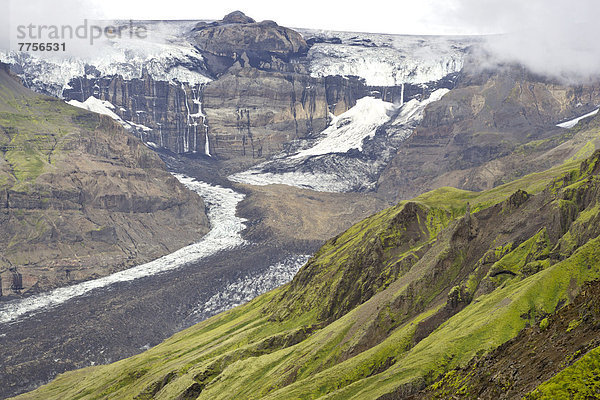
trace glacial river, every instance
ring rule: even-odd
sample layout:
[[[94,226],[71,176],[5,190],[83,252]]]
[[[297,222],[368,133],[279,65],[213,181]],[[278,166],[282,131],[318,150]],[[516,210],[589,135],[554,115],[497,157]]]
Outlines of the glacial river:
[[[153,261],[101,278],[72,285],[22,299],[0,302],[0,372],[0,399],[33,389],[65,371],[92,365],[112,362],[138,353],[158,343],[186,327],[250,300],[291,280],[301,266],[305,264],[312,249],[304,248],[288,249],[266,240],[260,243],[249,242],[242,237],[246,220],[236,215],[236,210],[244,195],[226,187],[209,184],[181,174],[173,174],[185,185],[204,199],[211,229],[200,241]]]

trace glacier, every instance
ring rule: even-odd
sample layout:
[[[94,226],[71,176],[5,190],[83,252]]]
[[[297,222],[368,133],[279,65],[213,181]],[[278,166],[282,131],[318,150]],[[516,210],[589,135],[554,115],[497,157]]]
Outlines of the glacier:
[[[258,185],[282,184],[325,192],[342,192],[371,190],[374,186],[379,174],[393,155],[398,144],[410,137],[414,129],[422,119],[426,107],[433,102],[440,100],[450,90],[446,89],[437,89],[425,100],[412,99],[401,106],[368,97],[358,100],[355,106],[332,120],[330,124],[315,140],[302,142],[298,151],[280,155],[247,170],[228,176],[230,180],[238,183]]]
[[[31,53],[19,52],[0,52],[0,62],[19,66],[18,75],[22,78],[27,86],[37,91],[61,97],[64,90],[70,88],[69,83],[74,78],[87,76],[91,66],[103,76],[121,75],[125,80],[139,79],[145,71],[156,81],[166,81],[174,84],[184,82],[193,85],[205,84],[213,80],[206,73],[202,73],[203,58],[199,51],[187,40],[186,33],[190,31],[196,22],[190,21],[147,21],[149,35],[146,39],[130,38],[126,34],[120,39],[104,39],[95,44],[92,51],[79,49],[73,53],[61,54],[50,52]],[[114,21],[112,25],[119,25],[123,21]]]
[[[187,324],[191,324],[199,322],[212,316],[233,308],[247,302],[260,295],[291,281],[302,266],[310,259],[311,255],[294,255],[286,257],[282,260],[270,266],[263,271],[248,274],[243,277],[227,283],[224,288],[212,296],[206,301],[198,305],[194,311],[187,317]]]
[[[0,323],[12,323],[25,316],[31,315],[59,305],[73,298],[84,295],[92,290],[104,288],[119,282],[131,281],[179,268],[190,263],[195,262],[224,250],[235,248],[246,244],[245,240],[241,237],[241,232],[246,228],[244,219],[236,216],[237,206],[246,196],[231,189],[209,184],[180,174],[173,174],[179,181],[202,197],[208,209],[207,214],[212,229],[197,243],[184,247],[172,253],[147,263],[124,270],[104,277],[53,290],[21,299],[0,303]]]
[[[372,97],[365,97],[358,100],[355,106],[339,116],[333,117],[329,127],[324,130],[320,135],[323,136],[315,145],[292,156],[292,158],[299,158],[323,154],[327,154],[335,152],[340,153],[345,153],[352,149],[357,149],[362,152],[362,143],[365,138],[373,137],[377,128],[389,120],[392,114],[397,108],[394,104]]]
[[[595,109],[595,110],[575,118],[558,124],[556,126],[561,128],[570,129],[574,127],[579,121],[597,114],[600,110],[600,108]]]
[[[386,34],[358,33],[299,29],[305,37],[315,37],[322,40],[311,47],[308,54],[310,72],[313,77],[321,77],[333,75],[362,77],[368,86],[399,86],[403,84],[423,84],[440,80],[450,74],[458,72],[462,69],[464,56],[468,47],[479,39],[471,37],[392,35]]]

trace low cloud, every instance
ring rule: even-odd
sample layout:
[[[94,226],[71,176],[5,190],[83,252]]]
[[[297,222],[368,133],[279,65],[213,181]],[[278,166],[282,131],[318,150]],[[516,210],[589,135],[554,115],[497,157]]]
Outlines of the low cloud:
[[[600,12],[600,0],[573,0],[568,2],[563,0],[454,0],[447,3],[437,17],[443,24],[461,25],[482,33],[500,33],[488,36],[485,42],[485,49],[496,63],[517,63],[523,65],[533,72],[569,83],[583,83],[600,79],[600,42],[597,25]]]

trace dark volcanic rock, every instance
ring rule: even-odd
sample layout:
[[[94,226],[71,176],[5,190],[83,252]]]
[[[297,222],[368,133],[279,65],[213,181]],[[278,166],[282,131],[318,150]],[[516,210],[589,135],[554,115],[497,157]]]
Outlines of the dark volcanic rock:
[[[228,24],[235,23],[245,24],[257,22],[255,20],[247,16],[242,12],[238,10],[237,10],[228,14],[222,19],[222,23]]]
[[[272,21],[257,22],[238,11],[228,15],[221,21],[213,25],[207,24],[201,26],[197,25],[193,34],[193,39],[198,47],[204,51],[217,55],[235,57],[245,52],[267,53],[283,57],[288,57],[304,53],[308,50],[308,45],[299,33],[291,29],[279,26]]]

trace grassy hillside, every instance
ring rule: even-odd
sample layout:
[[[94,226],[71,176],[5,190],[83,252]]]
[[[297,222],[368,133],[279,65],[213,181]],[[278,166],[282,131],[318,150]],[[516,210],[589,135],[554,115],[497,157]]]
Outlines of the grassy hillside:
[[[598,372],[598,357],[600,313],[598,302],[600,295],[600,281],[596,281],[584,286],[579,295],[568,305],[522,331],[518,335],[487,355],[475,358],[464,367],[451,370],[439,381],[409,399],[472,399],[512,399],[516,398],[539,399],[596,398],[597,394],[598,382],[595,377]]]
[[[83,398],[188,399],[349,399],[402,398],[419,392],[452,370],[512,339],[527,326],[542,326],[550,315],[573,301],[586,283],[600,278],[600,178],[600,151],[581,164],[573,163],[481,193],[443,188],[375,214],[325,244],[289,284],[184,331],[143,354],[111,364],[65,373],[49,384],[18,398],[23,399]]]

